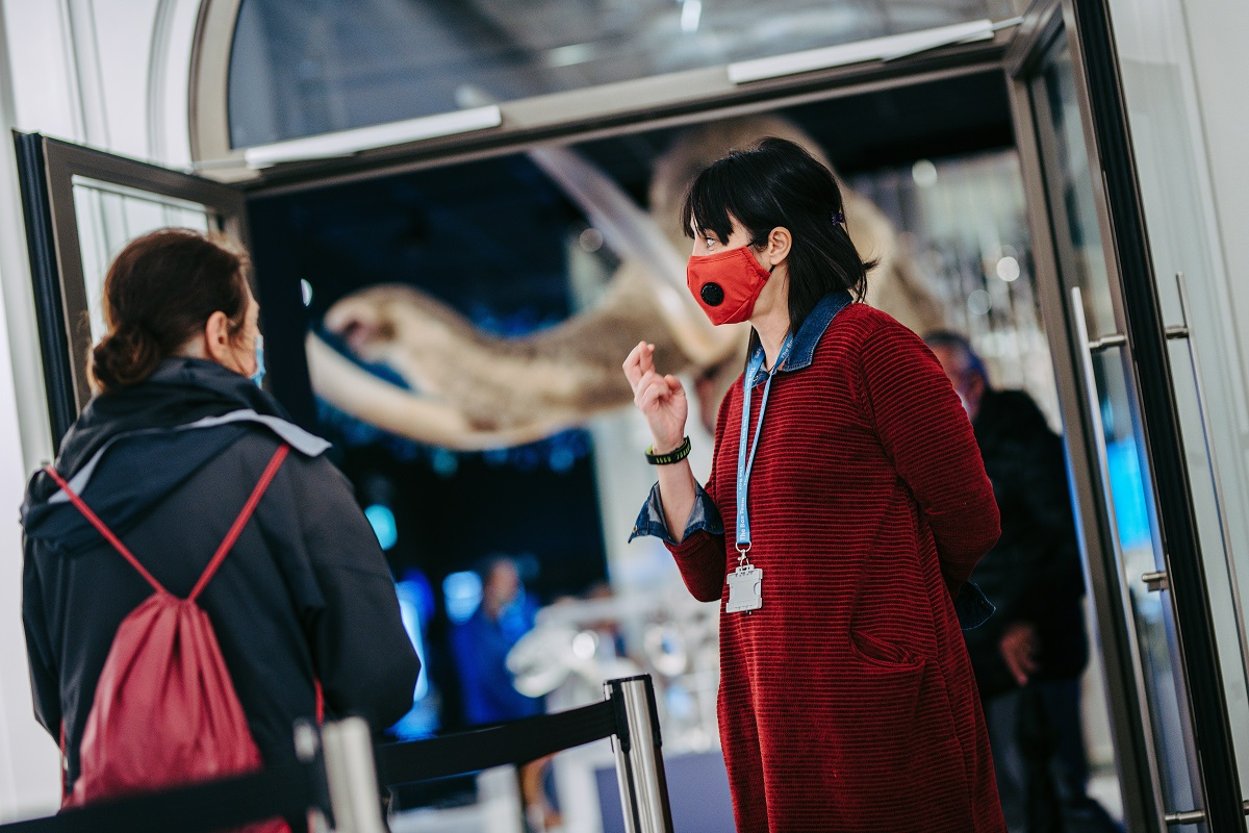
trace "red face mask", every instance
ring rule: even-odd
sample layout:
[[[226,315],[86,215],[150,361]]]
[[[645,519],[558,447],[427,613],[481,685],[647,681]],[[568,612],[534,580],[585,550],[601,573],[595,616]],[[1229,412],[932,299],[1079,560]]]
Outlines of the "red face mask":
[[[747,245],[709,255],[691,255],[687,265],[687,285],[690,292],[713,324],[717,325],[742,322],[748,320],[755,304],[771,273],[754,258]]]

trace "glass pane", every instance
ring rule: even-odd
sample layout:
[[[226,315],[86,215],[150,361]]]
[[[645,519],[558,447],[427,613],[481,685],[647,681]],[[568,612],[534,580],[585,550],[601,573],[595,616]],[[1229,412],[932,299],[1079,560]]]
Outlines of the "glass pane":
[[[206,232],[217,227],[216,217],[201,205],[75,176],[73,188],[92,341],[98,341],[105,331],[101,301],[104,281],[110,261],[129,240],[148,232],[165,226],[182,226]]]
[[[1164,569],[1149,471],[1129,369],[1130,358],[1118,347],[1097,352],[1092,359],[1106,455],[1104,481],[1122,572],[1140,651],[1149,723],[1157,753],[1164,804],[1170,810],[1194,808],[1194,759],[1169,598],[1165,593],[1149,592],[1140,579],[1146,573]],[[1081,289],[1090,338],[1094,339],[1120,332],[1092,189],[1092,176],[1081,124],[1071,56],[1064,39],[1055,46],[1034,88],[1034,103],[1051,199],[1051,215],[1065,298],[1073,286]]]
[[[1172,372],[1220,656],[1242,787],[1249,795],[1249,697],[1244,673],[1249,661],[1244,629],[1249,623],[1243,601],[1249,598],[1249,515],[1235,510],[1249,502],[1249,433],[1245,432],[1246,395],[1243,353],[1237,349],[1230,284],[1219,254],[1200,119],[1183,12],[1178,3],[1135,0],[1112,1],[1123,86],[1155,275],[1166,325],[1191,325],[1189,338],[1169,342]],[[1176,274],[1182,274],[1190,309],[1183,309]]]
[[[1122,571],[1136,628],[1154,743],[1158,754],[1164,800],[1167,809],[1186,809],[1197,806],[1192,786],[1197,780],[1187,750],[1191,745],[1187,704],[1177,683],[1182,672],[1176,652],[1176,636],[1167,592],[1148,592],[1140,576],[1162,568],[1148,472],[1122,352],[1114,348],[1094,358],[1106,447],[1107,474],[1114,510],[1114,523],[1122,558]]]
[[[1054,371],[1037,299],[1019,158],[1013,150],[996,153],[943,159],[920,159],[905,168],[868,171],[848,177],[846,183],[899,221],[920,268],[940,299],[946,327],[966,335],[988,367],[994,387],[1025,390],[1040,406],[1053,428],[1060,429],[1059,409],[1053,376]]]
[[[229,113],[232,145],[242,147],[462,109],[483,94],[492,100],[506,101],[766,57],[975,20],[1008,18],[1014,13],[1008,0],[895,0],[830,4],[821,0],[787,0],[763,4],[741,0],[443,0],[360,0],[350,3],[298,0],[246,0],[241,6],[232,51],[229,80]]]
[[[1093,184],[1081,124],[1070,52],[1064,48],[1052,57],[1043,75],[1043,89],[1052,123],[1055,156],[1062,187],[1062,211],[1055,211],[1056,218],[1065,216],[1064,228],[1057,229],[1060,247],[1065,245],[1064,262],[1070,273],[1064,276],[1068,286],[1082,286],[1086,318],[1091,338],[1118,331],[1094,199]]]

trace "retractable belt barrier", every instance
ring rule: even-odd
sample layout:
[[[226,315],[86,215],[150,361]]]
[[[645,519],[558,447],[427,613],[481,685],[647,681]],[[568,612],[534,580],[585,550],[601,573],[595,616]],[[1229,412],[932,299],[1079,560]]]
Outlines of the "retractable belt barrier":
[[[377,748],[379,779],[385,785],[392,786],[468,773],[503,765],[525,763],[559,751],[609,737],[617,733],[618,724],[615,703],[611,700],[562,713],[540,716],[457,734],[410,742],[383,745]]]
[[[309,808],[321,806],[317,784],[323,777],[320,763],[315,761],[279,765],[251,775],[202,783],[160,792],[93,804],[86,807],[69,809],[56,816],[17,822],[0,827],[3,833],[155,833],[209,833],[271,818],[302,818]]]
[[[0,833],[207,833],[278,817],[299,820],[310,810],[317,810],[336,833],[384,833],[386,827],[380,811],[379,788],[473,772],[509,764],[521,764],[570,748],[612,736],[627,833],[672,833],[654,689],[649,675],[605,682],[606,701],[586,707],[432,739],[372,747],[367,724],[359,717],[328,723],[318,731],[306,722],[296,726],[295,743],[300,760],[250,775],[218,780],[67,810],[58,815],[0,826]]]
[[[661,747],[661,737],[653,684],[649,674],[610,681],[604,684],[605,702],[551,715],[545,715],[437,738],[381,746],[375,751],[381,784],[392,786],[479,771],[500,765],[525,763],[563,750],[612,736],[626,833],[673,833]]]

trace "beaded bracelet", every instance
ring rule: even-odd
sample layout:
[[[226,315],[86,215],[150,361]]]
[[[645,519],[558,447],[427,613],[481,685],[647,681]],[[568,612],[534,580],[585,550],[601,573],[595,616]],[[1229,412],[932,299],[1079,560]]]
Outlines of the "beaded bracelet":
[[[676,463],[686,458],[689,454],[691,450],[691,441],[687,434],[680,446],[671,452],[660,454],[654,453],[653,446],[649,447],[645,452],[648,463],[655,465],[664,465]]]

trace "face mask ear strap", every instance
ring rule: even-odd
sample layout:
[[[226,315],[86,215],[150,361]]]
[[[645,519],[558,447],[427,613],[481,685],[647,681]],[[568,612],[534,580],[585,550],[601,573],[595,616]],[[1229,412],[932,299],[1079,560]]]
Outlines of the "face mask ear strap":
[[[256,371],[251,375],[250,379],[259,387],[263,387],[263,382],[266,372],[264,361],[264,342],[263,335],[258,333],[255,340],[256,365],[257,363]]]

